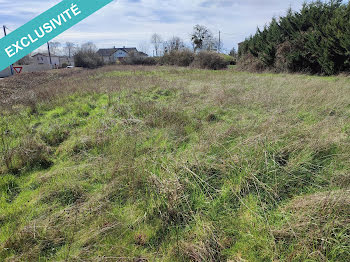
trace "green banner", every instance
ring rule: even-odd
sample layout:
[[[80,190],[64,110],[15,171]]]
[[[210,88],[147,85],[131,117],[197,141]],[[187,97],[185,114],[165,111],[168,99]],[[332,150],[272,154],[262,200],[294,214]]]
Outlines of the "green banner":
[[[113,1],[114,0],[63,0],[63,1],[16,30],[0,40],[0,71],[4,69],[51,40],[71,27]]]

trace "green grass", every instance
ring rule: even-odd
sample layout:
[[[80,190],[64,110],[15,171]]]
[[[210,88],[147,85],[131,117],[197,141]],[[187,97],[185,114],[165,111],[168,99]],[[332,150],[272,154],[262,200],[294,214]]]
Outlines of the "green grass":
[[[265,261],[350,261],[350,194],[349,136],[350,98],[349,79],[341,76],[330,78],[280,74],[251,74],[234,70],[213,71],[165,67],[129,67],[115,66],[92,71],[85,71],[60,79],[54,78],[55,85],[44,84],[23,92],[30,92],[35,102],[14,101],[10,104],[3,103],[0,124],[0,261]],[[61,87],[60,93],[55,91],[57,86]]]

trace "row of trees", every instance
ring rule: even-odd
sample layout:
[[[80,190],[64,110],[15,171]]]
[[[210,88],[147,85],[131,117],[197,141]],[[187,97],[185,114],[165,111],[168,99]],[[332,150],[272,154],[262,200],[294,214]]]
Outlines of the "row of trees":
[[[96,45],[92,42],[88,42],[84,43],[81,45],[76,44],[72,42],[67,42],[63,44],[59,42],[55,41],[56,42],[49,42],[50,50],[51,55],[61,56],[66,55],[64,56],[72,57],[78,52],[81,50],[86,50],[97,51],[97,49]],[[46,45],[39,50],[40,53],[47,53],[48,51]]]
[[[158,34],[156,33],[151,36],[151,44],[153,45],[155,53],[156,56],[160,56],[163,54],[168,53],[174,51],[184,50],[187,48],[184,42],[181,38],[177,36],[173,36],[173,37],[166,41],[163,41],[163,38]]]
[[[206,27],[202,25],[195,25],[192,32],[190,35],[190,41],[192,46],[187,46],[182,38],[175,36],[167,40],[163,40],[162,36],[156,33],[151,36],[151,40],[150,42],[154,48],[156,56],[161,56],[167,53],[170,53],[174,51],[188,50],[191,49],[195,52],[202,51],[217,51],[222,50],[223,46],[219,39],[215,38],[212,32]],[[142,45],[141,50],[142,48],[147,45]]]
[[[157,58],[162,57],[162,59],[147,59],[131,55],[130,59],[124,61],[124,63],[135,64],[145,64],[149,65],[160,64],[186,66],[188,66],[196,60],[196,64],[202,64],[197,61],[205,61],[201,67],[204,68],[211,68],[215,69],[219,68],[223,65],[229,64],[234,62],[233,58],[229,58],[223,56],[219,57],[207,54],[208,55],[203,54],[197,57],[196,54],[198,54],[202,51],[217,51],[222,50],[222,45],[219,40],[215,38],[212,32],[206,27],[202,25],[195,25],[190,36],[192,46],[187,46],[184,41],[184,40],[177,36],[175,36],[165,41],[163,39],[159,34],[153,34],[150,42],[141,42],[138,48],[141,52],[149,53],[149,44],[153,45],[155,51],[155,55]],[[102,59],[97,53],[97,46],[92,42],[88,42],[81,45],[70,42],[63,44],[59,42],[49,42],[51,56],[52,55],[65,55],[69,57],[74,57],[76,66],[95,68],[100,66],[104,63]],[[43,53],[47,53],[48,49],[44,47],[38,52]],[[236,53],[234,49],[230,53],[231,56],[235,57]],[[20,62],[26,63],[25,59],[24,57]]]
[[[138,47],[139,51],[149,54],[150,43],[154,49],[154,55],[158,57],[163,55],[174,51],[191,50],[194,52],[203,51],[216,51],[223,50],[223,45],[214,35],[208,28],[202,25],[195,25],[192,32],[193,33],[189,34],[189,38],[191,45],[187,45],[183,39],[178,36],[174,36],[166,40],[163,40],[163,37],[159,34],[156,33],[151,36],[150,42],[144,41],[139,43]],[[97,47],[93,42],[89,42],[85,43],[80,46],[72,42],[67,42],[63,44],[57,41],[55,42],[50,42],[50,51],[52,55],[65,55],[69,57],[73,57],[78,51],[83,50],[88,50],[97,51]],[[236,50],[232,49],[230,55],[234,56]],[[47,53],[46,47],[39,52],[43,53]]]
[[[350,71],[350,3],[343,4],[341,0],[332,0],[328,2],[317,1],[312,3],[304,4],[300,12],[288,11],[286,16],[281,17],[277,20],[273,19],[271,23],[262,30],[258,29],[256,34],[240,44],[239,55],[241,64],[251,65],[253,59],[255,63],[260,63],[260,68],[270,68],[281,71],[319,73],[329,75],[344,71]]]

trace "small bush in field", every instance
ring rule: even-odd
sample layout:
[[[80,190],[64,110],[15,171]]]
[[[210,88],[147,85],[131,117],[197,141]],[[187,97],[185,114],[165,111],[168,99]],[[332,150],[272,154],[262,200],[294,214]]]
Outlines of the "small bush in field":
[[[226,68],[228,64],[228,62],[220,55],[216,53],[204,51],[199,53],[195,56],[194,62],[193,60],[192,66],[196,68],[207,69],[217,70]]]
[[[183,50],[179,51],[173,51],[167,54],[166,54],[162,57],[160,59],[159,63],[162,65],[170,65],[181,66],[185,67],[190,66],[193,61],[194,61],[195,54],[189,50]]]
[[[85,51],[81,50],[83,51],[79,51],[74,57],[75,62],[75,66],[80,67],[92,69],[100,67],[104,64],[102,59],[98,54],[94,52],[89,50]]]

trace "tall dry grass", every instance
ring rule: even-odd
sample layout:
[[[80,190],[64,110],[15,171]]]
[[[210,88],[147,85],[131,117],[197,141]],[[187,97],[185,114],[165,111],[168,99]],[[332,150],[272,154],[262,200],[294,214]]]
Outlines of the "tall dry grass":
[[[6,226],[0,244],[3,249],[0,258],[34,261],[40,257],[56,260],[76,260],[91,261],[101,259],[127,261],[232,261],[315,260],[345,261],[349,256],[348,198],[349,176],[349,79],[343,76],[329,77],[312,77],[304,75],[250,74],[233,70],[215,71],[170,67],[110,66],[94,70],[63,71],[35,76],[26,75],[2,81],[2,116],[0,141],[5,145],[0,151],[1,157],[10,164],[1,166],[0,173],[8,179],[0,185],[7,203],[1,212],[0,221]],[[33,80],[26,86],[27,77]],[[19,172],[12,172],[14,166]]]

